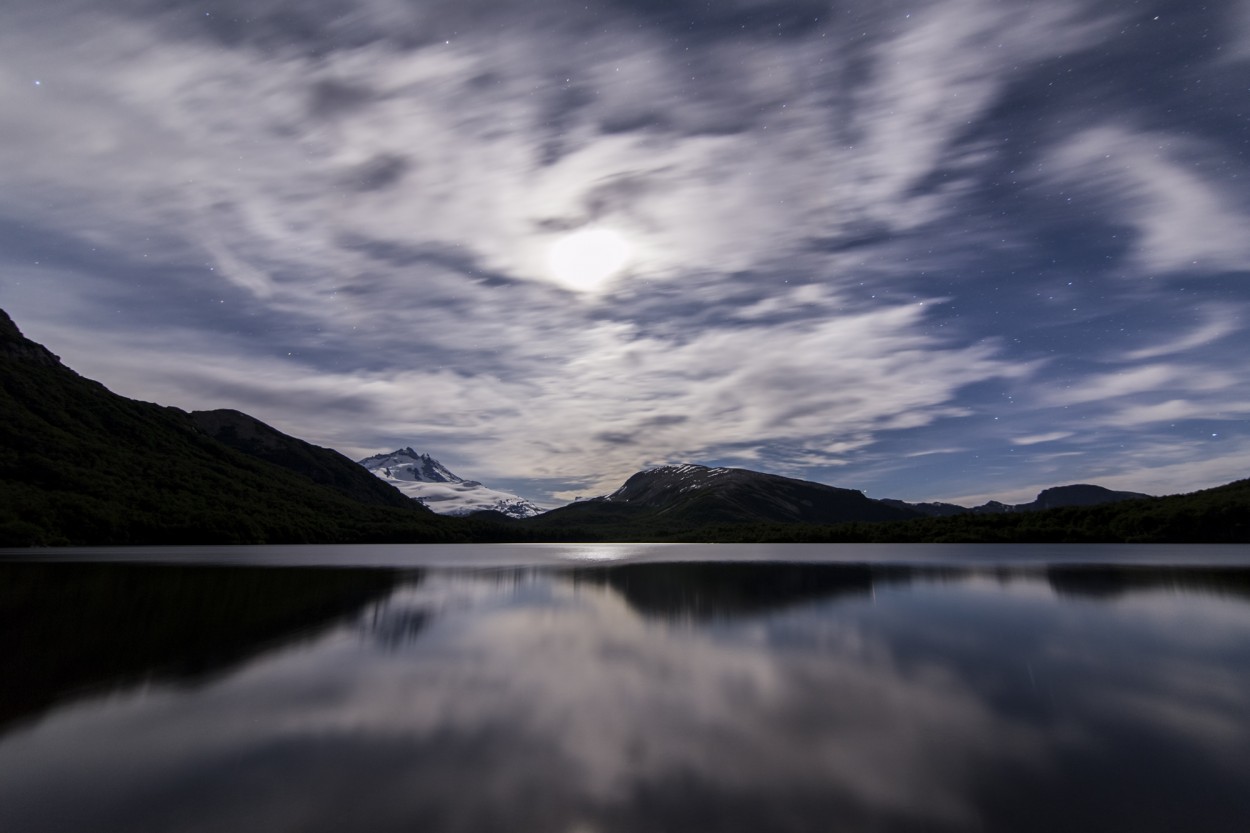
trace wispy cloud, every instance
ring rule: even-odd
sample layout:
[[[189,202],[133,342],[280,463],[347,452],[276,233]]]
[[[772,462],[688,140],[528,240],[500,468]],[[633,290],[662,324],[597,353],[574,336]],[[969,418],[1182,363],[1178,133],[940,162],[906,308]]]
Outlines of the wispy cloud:
[[[1228,308],[1211,307],[1200,310],[1203,321],[1191,331],[1160,343],[1127,352],[1123,357],[1127,361],[1139,361],[1183,353],[1205,346],[1242,330],[1243,310],[1238,307]]]
[[[959,410],[952,402],[960,387],[989,377],[1019,375],[1019,368],[994,359],[990,347],[956,348],[915,333],[925,308],[911,305],[827,318],[789,327],[784,340],[765,327],[709,328],[680,340],[642,335],[630,325],[602,323],[575,334],[549,333],[547,363],[515,373],[465,373],[452,368],[328,373],[293,357],[253,358],[223,356],[214,361],[195,360],[198,353],[171,350],[162,339],[129,338],[126,352],[143,358],[128,374],[113,374],[123,393],[143,389],[171,396],[188,386],[198,393],[177,397],[189,407],[210,407],[221,400],[248,401],[262,418],[292,410],[278,421],[320,442],[361,451],[416,436],[432,444],[473,440],[468,459],[508,477],[581,478],[592,472],[600,489],[615,485],[643,465],[677,459],[706,459],[772,444],[788,447],[775,462],[785,464],[787,457],[828,465],[869,442],[876,431],[921,425]],[[62,337],[81,368],[93,370],[92,343],[67,333]],[[531,352],[544,347],[531,341]],[[346,427],[345,412],[354,414]]]
[[[1026,446],[1052,442],[1073,436],[1073,432],[1067,431],[1056,431],[1040,434],[1018,437],[1012,441],[1017,445]]]
[[[949,494],[941,499],[968,506],[978,505],[991,499],[1014,503],[1032,501],[1044,488],[1071,483],[1095,483],[1111,489],[1141,492],[1159,496],[1179,493],[1244,479],[1250,471],[1250,444],[1238,436],[1222,440],[1208,437],[1183,442],[1169,441],[1164,445],[1147,442],[1131,449],[1122,449],[1118,455],[1066,455],[1062,458],[1050,457],[1039,470],[1045,477],[1026,485],[962,494]]]
[[[1181,391],[1225,391],[1241,381],[1236,374],[1220,369],[1203,368],[1171,363],[1155,363],[1132,367],[1125,367],[1112,372],[1084,375],[1079,383],[1066,386],[1043,396],[1050,405],[1067,405],[1091,402],[1102,402],[1139,394],[1156,394]]]
[[[1183,399],[1173,399],[1165,401],[1147,404],[1127,406],[1111,414],[1106,420],[1112,425],[1134,426],[1157,422],[1173,422],[1190,419],[1221,420],[1240,420],[1250,417],[1250,401],[1221,401],[1217,404],[1209,402],[1200,402]]]
[[[1125,224],[1134,233],[1134,257],[1139,271],[1165,273],[1191,270],[1197,265],[1207,271],[1244,270],[1250,262],[1250,244],[1243,230],[1250,219],[1250,201],[1219,178],[1204,173],[1200,162],[1213,156],[1208,150],[1178,134],[1153,134],[1116,124],[1086,130],[1071,139],[1053,155],[1054,175],[1069,183],[1075,192],[1100,204],[1109,214],[1111,221]]]

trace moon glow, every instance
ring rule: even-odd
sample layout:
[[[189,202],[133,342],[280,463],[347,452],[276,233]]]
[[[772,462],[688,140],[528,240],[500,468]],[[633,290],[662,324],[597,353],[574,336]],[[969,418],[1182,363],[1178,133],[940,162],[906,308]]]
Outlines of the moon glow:
[[[614,230],[603,228],[591,228],[578,230],[556,240],[548,250],[548,267],[553,277],[561,284],[571,289],[586,292],[599,289],[627,265],[630,255],[630,245],[624,236]]]

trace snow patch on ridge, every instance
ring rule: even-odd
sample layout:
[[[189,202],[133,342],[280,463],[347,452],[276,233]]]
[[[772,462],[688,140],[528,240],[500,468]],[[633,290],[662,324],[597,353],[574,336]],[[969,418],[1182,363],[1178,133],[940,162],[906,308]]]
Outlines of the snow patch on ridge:
[[[731,469],[722,467],[712,468],[695,464],[685,463],[657,466],[638,473],[615,491],[605,497],[606,500],[630,500],[630,495],[637,492],[642,481],[652,485],[659,484],[666,490],[675,488],[679,494],[706,486],[713,481],[731,473]]]

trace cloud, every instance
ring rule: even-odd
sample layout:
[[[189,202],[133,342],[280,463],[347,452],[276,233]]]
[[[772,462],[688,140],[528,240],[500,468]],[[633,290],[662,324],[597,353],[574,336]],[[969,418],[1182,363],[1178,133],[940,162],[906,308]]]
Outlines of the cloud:
[[[1158,273],[1190,271],[1196,266],[1207,272],[1243,271],[1250,262],[1250,245],[1243,231],[1250,220],[1250,209],[1243,197],[1215,178],[1204,174],[1196,162],[1214,155],[1194,141],[1175,134],[1145,132],[1118,125],[1106,125],[1076,135],[1052,155],[1053,175],[1110,211],[1112,221],[1126,224],[1135,234],[1134,265],[1137,271]]]
[[[676,53],[646,30],[575,36],[567,23],[545,30],[483,4],[510,27],[506,43],[472,25],[448,42],[400,50],[384,38],[403,23],[428,25],[439,17],[376,1],[351,10],[329,2],[287,13],[224,8],[203,20],[170,12],[149,19],[92,15],[72,27],[81,38],[72,55],[95,66],[96,78],[50,76],[38,99],[27,89],[14,104],[30,112],[30,141],[42,144],[43,158],[76,161],[55,177],[38,166],[27,172],[34,188],[54,179],[75,183],[79,214],[88,209],[111,235],[133,238],[173,213],[183,221],[190,240],[221,258],[223,275],[263,292],[252,264],[288,263],[300,273],[351,273],[358,265],[330,242],[343,233],[390,240],[471,244],[490,269],[543,281],[542,253],[550,239],[534,231],[543,221],[612,221],[636,238],[638,274],[662,280],[698,266],[726,271],[751,268],[809,236],[839,239],[869,222],[893,229],[917,227],[951,209],[959,189],[916,189],[947,163],[969,121],[985,113],[1003,86],[980,47],[994,42],[993,66],[1044,54],[1061,40],[1069,50],[1090,40],[1089,24],[1076,22],[1070,3],[1033,15],[1027,26],[994,4],[958,1],[927,10],[869,52],[864,92],[842,102],[816,82],[850,70],[825,31],[800,34],[783,49],[764,43],[708,40],[696,53]],[[80,125],[90,107],[92,142],[57,139],[57,123]],[[272,48],[277,31],[321,45],[312,53]],[[226,51],[211,35],[224,20],[248,19]],[[561,151],[550,159],[541,132],[558,112]],[[53,31],[48,22],[8,47],[19,56]],[[594,92],[572,109],[559,103],[582,87]],[[173,23],[200,36],[171,40],[163,33]],[[603,134],[606,123],[637,122],[639,129]],[[640,103],[656,111],[658,128],[648,127]],[[11,153],[30,159],[29,149],[15,142]],[[216,219],[219,205],[229,206],[230,220]],[[811,165],[812,147],[828,149]],[[827,68],[812,77],[808,61]]]
[[[1126,361],[1138,361],[1187,352],[1200,348],[1240,331],[1243,312],[1240,307],[1210,307],[1200,310],[1201,317],[1205,319],[1198,327],[1173,339],[1161,343],[1127,352],[1123,357]]]
[[[951,196],[971,187],[971,169],[992,149],[966,141],[973,125],[983,118],[1005,92],[1007,80],[1020,63],[1043,59],[1065,51],[1078,51],[1096,41],[1110,21],[1085,18],[1081,5],[1065,2],[1029,6],[1027,15],[1014,5],[970,0],[958,0],[915,10],[896,26],[897,35],[880,40],[872,49],[872,75],[860,88],[848,117],[853,171],[849,184],[858,210],[854,219],[897,229],[913,227],[934,220]],[[940,184],[932,178],[942,171]]]
[[[1250,60],[1250,9],[1242,3],[1232,5],[1227,18],[1228,27],[1226,31],[1230,47],[1227,54],[1227,60],[1236,62]]]
[[[394,186],[401,181],[410,164],[408,160],[403,157],[393,154],[382,153],[362,163],[347,174],[344,181],[348,188],[362,192],[383,190]]]
[[[1107,418],[1109,425],[1134,426],[1157,422],[1173,422],[1190,419],[1240,420],[1250,415],[1250,401],[1237,402],[1224,400],[1216,404],[1190,401],[1185,399],[1173,399],[1155,403],[1129,406],[1116,411]]]
[[[1226,390],[1240,383],[1238,376],[1221,369],[1200,368],[1177,363],[1156,363],[1122,368],[1116,371],[1097,375],[1087,374],[1080,382],[1038,397],[1051,405],[1068,405],[1092,402],[1100,402],[1140,394],[1156,394],[1179,391],[1205,392]]]
[[[1029,464],[1021,461],[1020,465],[1038,473],[1040,477],[1023,486],[1016,482],[1013,487],[962,493],[949,493],[935,498],[967,506],[974,506],[993,499],[1009,503],[1031,502],[1043,489],[1070,483],[1094,483],[1108,488],[1158,495],[1178,494],[1245,479],[1250,469],[1250,443],[1244,437],[1212,438],[1209,433],[1196,439],[1190,432],[1185,440],[1166,433],[1134,437],[1132,442],[1117,442],[1114,435],[1107,441],[1113,448],[1109,451],[1095,445],[1088,448],[1086,453],[1064,453],[1046,456]]]
[[[815,318],[801,325],[787,325],[784,339],[768,326],[709,328],[676,336],[645,335],[631,325],[604,322],[570,334],[557,324],[545,333],[532,322],[515,322],[518,329],[497,331],[488,323],[466,332],[450,333],[439,349],[446,363],[465,343],[506,354],[513,338],[518,355],[499,355],[496,372],[467,372],[454,367],[394,369],[389,360],[375,371],[326,372],[298,356],[196,358],[202,348],[188,337],[183,351],[169,345],[167,334],[119,336],[135,361],[126,373],[112,373],[110,383],[122,393],[144,391],[160,400],[206,409],[227,401],[246,401],[254,414],[311,441],[360,452],[405,441],[438,448],[441,441],[475,438],[465,456],[506,476],[579,478],[594,473],[601,488],[609,489],[646,463],[705,458],[768,444],[784,446],[795,459],[835,461],[869,442],[875,432],[919,425],[959,411],[952,401],[961,387],[993,376],[1019,376],[1021,368],[995,360],[991,346],[956,348],[916,332],[927,308],[907,305]],[[99,339],[66,332],[54,339],[69,363],[90,376],[99,370]],[[434,325],[442,313],[437,307],[424,319],[408,316],[416,329]],[[385,345],[389,332],[360,332],[357,338]]]
[[[1067,431],[1057,431],[1027,436],[1017,437],[1012,441],[1017,445],[1025,446],[1051,442],[1067,438],[1073,436],[1073,432]]]

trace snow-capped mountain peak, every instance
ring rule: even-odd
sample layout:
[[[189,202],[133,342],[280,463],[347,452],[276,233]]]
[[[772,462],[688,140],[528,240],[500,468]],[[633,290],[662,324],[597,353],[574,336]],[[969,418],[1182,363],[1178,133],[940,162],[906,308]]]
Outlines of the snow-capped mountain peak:
[[[683,463],[652,467],[639,472],[614,492],[605,497],[610,501],[629,501],[636,498],[640,485],[644,483],[651,489],[659,489],[682,493],[704,487],[719,479],[731,474],[733,470],[719,467],[714,468],[693,464]]]
[[[408,496],[419,501],[432,510],[441,514],[460,515],[478,511],[495,511],[514,518],[522,518],[540,514],[545,510],[527,500],[512,494],[491,489],[477,481],[464,479],[452,472],[427,453],[418,453],[409,446],[392,452],[379,454],[357,461],[364,467]]]
[[[415,452],[410,446],[390,453],[374,455],[359,461],[361,465],[383,479],[413,482],[438,483],[463,483],[467,481],[453,473],[439,462],[428,454]]]

